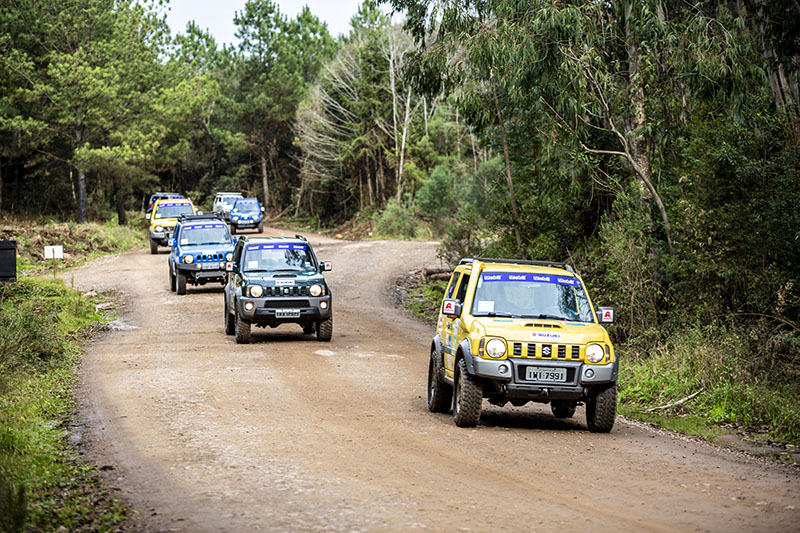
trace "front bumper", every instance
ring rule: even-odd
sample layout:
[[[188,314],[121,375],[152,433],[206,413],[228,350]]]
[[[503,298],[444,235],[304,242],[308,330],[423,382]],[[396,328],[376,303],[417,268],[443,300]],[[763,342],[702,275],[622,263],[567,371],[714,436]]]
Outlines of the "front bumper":
[[[596,385],[617,382],[618,365],[616,362],[603,365],[595,365],[575,361],[528,359],[513,358],[500,360],[491,360],[474,357],[473,362],[476,375],[495,382],[498,389],[508,398],[519,398],[542,401],[553,400],[582,400],[588,397],[590,389]],[[566,382],[543,382],[526,380],[526,369],[530,366],[553,368],[564,368],[567,372]]]
[[[248,229],[257,228],[261,221],[259,220],[255,221],[251,220],[243,220],[235,221],[231,220],[231,225],[235,226],[238,229]]]
[[[276,325],[284,323],[310,323],[330,318],[332,314],[332,299],[330,294],[318,297],[263,297],[259,298],[247,297],[241,297],[237,304],[239,314],[243,319],[258,325]],[[280,313],[295,315],[297,316],[279,316]],[[252,308],[248,310],[248,303],[253,303]],[[327,307],[323,310],[323,301]]]
[[[226,277],[225,262],[214,261],[212,262],[186,263],[176,263],[176,269],[195,279],[225,279]]]

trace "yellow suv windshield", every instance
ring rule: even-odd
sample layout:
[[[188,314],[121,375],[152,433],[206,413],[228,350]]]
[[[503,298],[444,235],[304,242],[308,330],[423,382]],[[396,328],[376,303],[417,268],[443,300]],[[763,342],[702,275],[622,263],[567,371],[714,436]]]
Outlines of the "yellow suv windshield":
[[[588,299],[579,280],[573,277],[542,274],[499,272],[482,272],[477,284],[471,312],[472,316],[482,316],[563,320],[579,322],[594,322]]]
[[[191,205],[187,203],[166,203],[164,204],[159,204],[156,208],[153,218],[156,219],[162,219],[177,218],[183,215],[191,215],[195,213]]]

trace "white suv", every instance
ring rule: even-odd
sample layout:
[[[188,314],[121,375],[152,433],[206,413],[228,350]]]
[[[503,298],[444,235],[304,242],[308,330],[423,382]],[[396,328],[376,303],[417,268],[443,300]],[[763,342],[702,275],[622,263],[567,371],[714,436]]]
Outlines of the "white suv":
[[[229,219],[230,213],[233,206],[237,200],[243,198],[242,193],[230,192],[218,192],[215,197],[213,205],[213,212],[222,215],[226,221]]]

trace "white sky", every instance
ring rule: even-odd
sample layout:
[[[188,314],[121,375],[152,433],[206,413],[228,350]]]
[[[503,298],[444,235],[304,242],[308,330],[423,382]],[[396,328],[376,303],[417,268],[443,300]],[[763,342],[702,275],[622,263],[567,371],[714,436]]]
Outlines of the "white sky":
[[[241,11],[247,0],[169,0],[170,9],[167,13],[167,21],[173,34],[184,33],[188,21],[194,20],[200,28],[207,30],[215,39],[220,48],[225,44],[236,43],[234,21],[234,12]],[[340,34],[348,34],[350,27],[350,18],[355,15],[362,0],[275,0],[283,14],[290,18],[295,18],[304,5],[308,5],[312,13],[327,24],[329,33],[334,37]]]

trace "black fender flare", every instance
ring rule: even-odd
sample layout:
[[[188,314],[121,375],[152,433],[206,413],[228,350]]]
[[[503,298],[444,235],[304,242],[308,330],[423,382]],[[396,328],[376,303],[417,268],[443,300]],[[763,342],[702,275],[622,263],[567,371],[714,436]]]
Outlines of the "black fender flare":
[[[444,368],[444,353],[441,335],[437,333],[433,339],[431,347],[431,357],[435,357],[439,362],[442,368]]]
[[[458,348],[457,352],[456,365],[458,362],[459,356],[464,359],[466,364],[467,370],[471,375],[475,375],[474,357],[471,351],[471,346],[468,339],[463,339]]]

